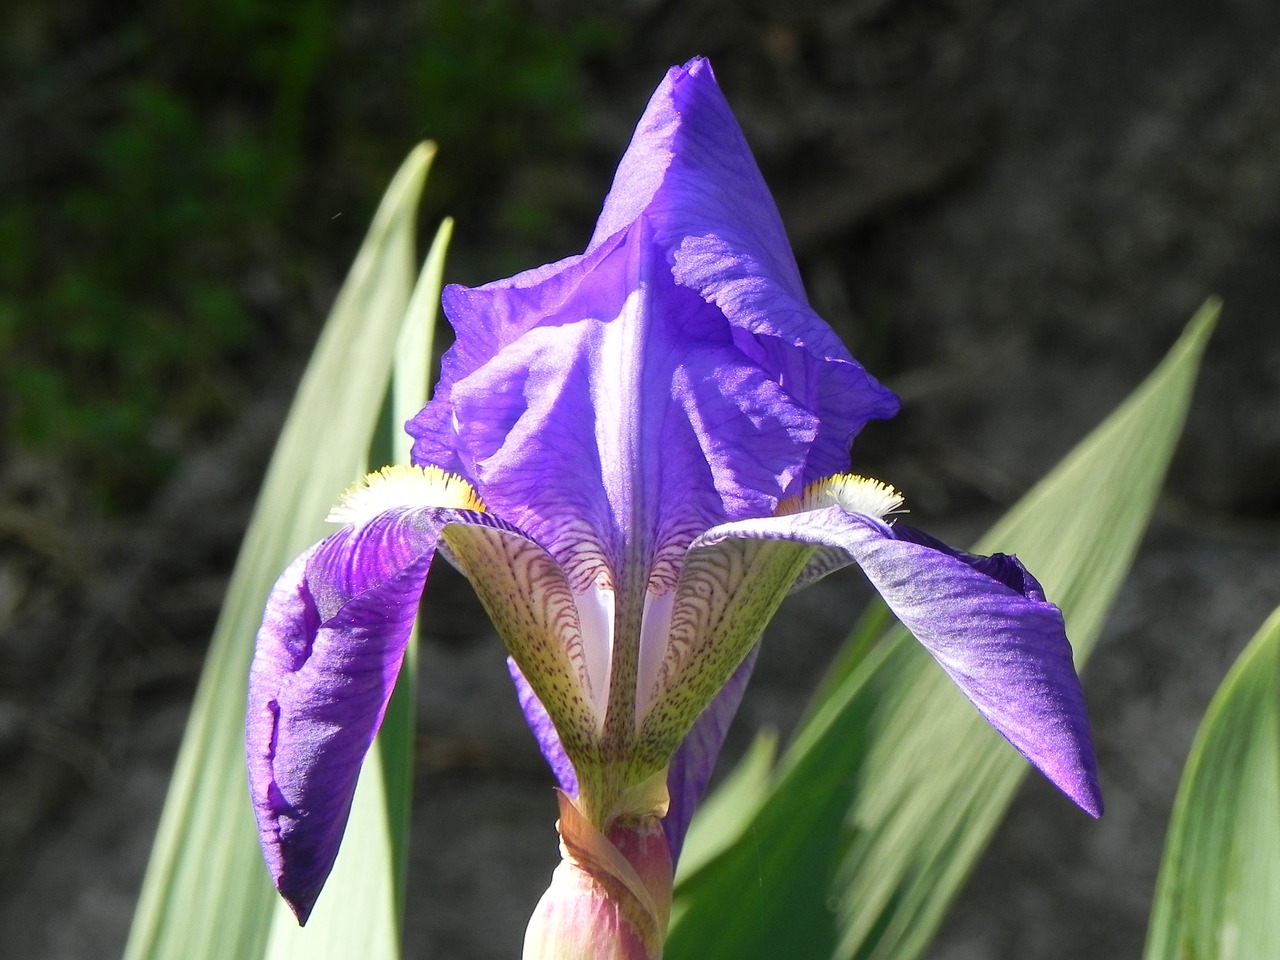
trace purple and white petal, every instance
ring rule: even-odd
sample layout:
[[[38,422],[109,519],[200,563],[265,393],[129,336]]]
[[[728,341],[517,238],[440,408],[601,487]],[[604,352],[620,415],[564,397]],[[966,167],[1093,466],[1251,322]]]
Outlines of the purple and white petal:
[[[707,60],[699,58],[670,71],[653,96],[619,167],[589,249],[594,249],[643,214],[654,224],[654,242],[664,253],[678,283],[719,308],[730,325],[735,346],[771,375],[797,404],[813,412],[819,424],[800,474],[805,484],[847,466],[849,443],[867,420],[891,417],[898,411],[898,399],[856,363],[830,327],[811,310],[777,208]]]
[[[601,576],[622,591],[670,588],[680,555],[696,534],[718,522],[770,514],[777,502],[819,476],[844,465],[850,439],[868,418],[892,416],[898,401],[856,364],[829,328],[809,308],[773,202],[705,60],[672,70],[653,99],[622,162],[587,253],[477,289],[449,288],[444,307],[458,334],[435,397],[408,428],[415,437],[414,460],[459,470],[494,509],[543,544],[564,566],[576,590]]]
[[[304,923],[333,865],[349,813],[361,765],[381,722],[400,670],[429,567],[444,528],[501,522],[468,508],[477,504],[468,486],[444,475],[404,468],[373,474],[346,494],[335,514],[364,515],[309,549],[284,572],[269,596],[250,671],[246,728],[246,751],[250,789],[264,855],[277,888]],[[465,507],[403,506],[375,512],[371,504],[408,492],[411,497],[438,497]]]
[[[612,245],[518,274],[477,288],[448,285],[443,292],[442,306],[455,332],[455,343],[442,357],[440,379],[434,389],[430,403],[406,425],[407,432],[414,438],[413,461],[419,464],[434,464],[476,482],[473,451],[457,434],[462,425],[454,414],[451,397],[454,384],[470,376],[531,330],[542,325],[558,326],[564,319],[566,305],[589,299],[589,290],[579,299],[578,287],[592,285],[600,267],[620,243],[620,237]]]
[[[673,755],[698,720],[748,657],[812,550],[807,544],[774,539],[735,537],[708,543],[701,537],[687,553],[664,629],[645,639],[661,649],[646,652],[641,664],[653,664],[642,672],[637,697],[638,728],[633,763],[655,769]]]
[[[613,606],[597,587],[575,592],[561,568],[544,548],[525,534],[491,514],[478,515],[473,523],[452,525],[443,533],[443,543],[455,565],[468,577],[523,678],[555,729],[557,740],[581,781],[588,771],[598,767],[597,749],[609,692],[612,638],[606,612]]]

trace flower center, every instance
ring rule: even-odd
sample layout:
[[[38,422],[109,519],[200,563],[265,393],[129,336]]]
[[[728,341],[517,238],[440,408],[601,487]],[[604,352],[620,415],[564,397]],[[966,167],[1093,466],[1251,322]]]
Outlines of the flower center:
[[[464,479],[434,466],[425,467],[398,465],[384,467],[369,474],[346,490],[326,518],[326,522],[361,525],[387,510],[408,507],[426,507],[449,508],[483,512],[485,507],[472,486]]]

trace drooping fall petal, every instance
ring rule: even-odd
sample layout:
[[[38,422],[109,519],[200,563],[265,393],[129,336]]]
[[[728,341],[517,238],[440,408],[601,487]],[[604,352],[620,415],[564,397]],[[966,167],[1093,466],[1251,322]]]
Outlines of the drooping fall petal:
[[[739,537],[787,540],[842,552],[863,571],[897,617],[925,647],[990,724],[1082,809],[1099,817],[1102,805],[1085,705],[1060,611],[1045,600],[1038,584],[1012,556],[977,557],[950,549],[908,528],[890,527],[878,518],[831,506],[786,516],[728,524],[708,532],[694,544],[694,550]]]
[[[427,574],[442,531],[450,524],[493,524],[468,485],[435,469],[403,468],[374,474],[348,491],[332,516],[348,524],[304,553],[281,576],[269,596],[250,671],[246,723],[246,752],[249,783],[263,854],[277,888],[304,924],[334,863],[349,814],[361,764],[380,725],[399,672]]]
[[[359,529],[347,528],[303,554],[284,573],[270,594],[250,673],[246,735],[249,781],[263,852],[277,889],[304,923],[333,865],[349,814],[360,767],[377,730],[395,684],[440,526],[420,513],[401,512]]]

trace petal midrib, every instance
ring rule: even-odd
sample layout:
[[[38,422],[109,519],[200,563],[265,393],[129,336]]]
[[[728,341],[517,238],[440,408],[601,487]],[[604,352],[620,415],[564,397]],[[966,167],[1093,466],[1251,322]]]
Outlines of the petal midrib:
[[[604,482],[615,524],[615,585],[609,692],[602,745],[605,755],[625,756],[636,736],[636,708],[642,627],[658,522],[651,514],[650,492],[642,465],[646,456],[661,456],[661,450],[645,442],[646,425],[661,421],[661,410],[657,421],[650,419],[651,400],[644,391],[646,361],[651,331],[662,321],[649,315],[654,308],[653,272],[659,268],[651,241],[652,227],[643,216],[630,227],[624,283],[627,294],[618,317],[603,327],[600,392],[611,401],[596,411],[596,427]]]

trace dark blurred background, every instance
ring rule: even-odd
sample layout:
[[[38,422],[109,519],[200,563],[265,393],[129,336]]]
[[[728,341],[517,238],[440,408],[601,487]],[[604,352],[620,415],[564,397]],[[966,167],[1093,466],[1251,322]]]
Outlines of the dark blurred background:
[[[833,0],[818,2],[420,0],[416,3],[10,0],[0,11],[0,781],[0,956],[85,960],[119,955],[185,712],[257,483],[307,354],[387,180],[414,142],[432,137],[441,148],[424,200],[423,239],[446,214],[458,219],[447,279],[473,284],[580,251],[640,109],[668,66],[708,54],[780,205],[813,301],[864,364],[904,396],[902,416],[866,430],[854,464],[903,488],[920,525],[958,542],[975,535],[1140,381],[1209,293],[1227,302],[1169,490],[1087,677],[1110,812],[1090,825],[1033,779],[932,953],[936,959],[1131,957],[1139,952],[1169,805],[1197,720],[1234,655],[1280,598],[1280,12],[1273,0]],[[408,956],[464,959],[515,954],[524,922],[555,861],[549,781],[509,699],[498,642],[458,583],[443,573],[432,585],[440,614],[427,626]],[[771,637],[733,749],[757,722],[787,726],[867,594],[852,577],[835,581],[844,602],[796,597],[792,633]]]

